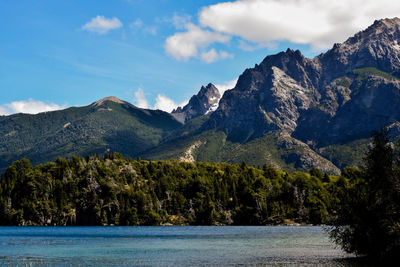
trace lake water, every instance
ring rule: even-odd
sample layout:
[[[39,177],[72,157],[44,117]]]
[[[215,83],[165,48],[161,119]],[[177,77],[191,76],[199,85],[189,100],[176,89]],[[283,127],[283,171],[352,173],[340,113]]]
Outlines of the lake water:
[[[289,227],[281,226],[244,227],[238,226],[223,226],[219,227],[207,226],[185,226],[181,227],[0,227],[0,266],[151,266],[271,266],[325,265],[330,266],[350,266],[344,258],[349,257],[329,241],[327,234],[322,227],[302,226]]]

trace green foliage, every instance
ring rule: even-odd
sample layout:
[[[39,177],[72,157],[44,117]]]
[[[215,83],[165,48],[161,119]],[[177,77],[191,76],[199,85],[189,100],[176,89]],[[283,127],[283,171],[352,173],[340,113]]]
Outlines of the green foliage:
[[[353,141],[341,144],[335,144],[324,147],[319,149],[319,153],[341,169],[347,166],[363,166],[363,159],[368,150],[368,145],[370,141],[367,137],[364,139],[360,139]]]
[[[378,76],[386,79],[393,80],[397,80],[398,78],[389,73],[385,72],[373,67],[367,67],[365,68],[354,69],[353,72],[353,73],[357,75],[357,79],[360,80],[364,80],[370,76]]]
[[[351,83],[350,79],[346,77],[343,77],[336,79],[335,82],[337,86],[342,86],[348,88],[350,87]]]
[[[17,114],[0,118],[0,168],[1,172],[15,160],[24,157],[28,158],[35,164],[43,163],[47,161],[54,160],[59,156],[68,156],[79,155],[84,156],[95,153],[103,153],[108,150],[120,152],[126,156],[135,156],[141,152],[157,145],[168,135],[180,127],[181,125],[167,113],[159,110],[142,110],[127,104],[122,104],[109,101],[105,101],[100,104],[94,104],[84,107],[76,107],[58,111],[41,113],[36,115],[22,114]]]
[[[291,173],[280,171],[265,165],[262,170],[244,164],[211,163],[201,162],[191,163],[179,162],[175,160],[163,161],[151,161],[126,159],[119,153],[107,153],[102,157],[95,155],[84,158],[75,156],[69,159],[59,158],[55,161],[33,167],[27,159],[16,161],[6,170],[0,181],[0,225],[154,225],[165,224],[224,225],[239,224],[254,225],[277,224],[288,222],[320,224],[328,221],[330,216],[337,208],[338,199],[349,182],[345,176],[338,180],[335,176],[325,178],[317,169],[311,170],[311,174],[299,172]]]
[[[305,151],[304,146],[283,146],[279,137],[273,133],[252,140],[246,143],[240,143],[229,141],[226,134],[222,131],[218,130],[208,130],[200,133],[182,138],[179,141],[175,140],[161,144],[155,148],[144,152],[141,156],[146,159],[157,160],[167,160],[173,158],[177,159],[184,155],[188,148],[195,143],[200,141],[201,145],[192,151],[192,154],[197,161],[227,162],[233,164],[239,164],[244,161],[251,166],[263,166],[266,162],[277,168],[292,172],[297,170],[308,171],[298,166],[302,165],[298,161]],[[290,139],[287,141],[292,142],[291,137],[284,137]],[[308,152],[312,153],[311,148]]]
[[[352,168],[346,168],[342,175],[353,182],[341,197],[342,203],[339,211],[333,223],[335,227],[331,230],[331,236],[345,251],[377,258],[398,257],[400,250],[400,174],[399,156],[395,154],[386,132],[382,131],[374,133],[373,138],[372,147],[367,154],[365,161],[365,172]]]

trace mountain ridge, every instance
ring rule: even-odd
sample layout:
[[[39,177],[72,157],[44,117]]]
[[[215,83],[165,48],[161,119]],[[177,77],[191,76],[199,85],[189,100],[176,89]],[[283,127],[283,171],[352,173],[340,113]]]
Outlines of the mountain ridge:
[[[400,68],[400,48],[394,56],[389,48],[382,48],[385,40],[384,36],[393,36],[392,32],[387,33],[381,28],[390,25],[395,25],[390,28],[400,36],[400,19],[396,18],[392,21],[387,19],[376,22],[366,30],[361,32],[350,38],[343,45],[337,44],[330,50],[312,59],[305,58],[299,50],[295,51],[289,49],[285,52],[266,57],[261,64],[251,69],[246,69],[239,79],[235,88],[226,92],[222,98],[218,109],[211,115],[209,128],[220,126],[227,133],[235,132],[235,128],[248,129],[242,141],[261,136],[269,131],[278,129],[290,132],[294,132],[299,121],[308,119],[303,117],[310,108],[314,108],[320,104],[326,105],[333,101],[336,106],[328,106],[329,111],[325,115],[331,115],[337,112],[340,105],[348,102],[338,103],[340,99],[348,97],[342,88],[331,83],[336,79],[345,76],[350,72],[361,67],[381,67],[385,70],[396,71],[398,65]],[[366,32],[373,32],[372,36],[367,34],[369,42],[365,43],[362,49],[358,47],[356,53],[346,53],[350,50],[347,45],[354,43],[354,38],[363,43],[359,36],[365,36]],[[249,117],[245,110],[250,110],[257,118],[253,121],[248,121]],[[389,47],[400,42],[399,36],[396,40],[384,44]],[[344,60],[349,58],[363,59],[353,64],[351,60]],[[368,64],[372,56],[375,64]],[[346,52],[341,52],[341,47],[347,47]],[[382,52],[386,52],[387,57],[383,56]],[[375,36],[378,31],[379,39]]]
[[[19,158],[26,157],[36,164],[55,159],[59,156],[86,155],[96,153],[103,153],[108,150],[117,151],[129,156],[134,156],[139,152],[156,145],[168,134],[181,125],[168,113],[158,110],[147,110],[141,109],[125,101],[114,98],[104,98],[87,106],[70,108],[57,111],[41,113],[36,115],[24,114],[16,114],[0,118],[0,170]]]
[[[346,155],[342,155],[335,147],[340,147],[350,154],[351,149],[360,153],[366,149],[367,142],[358,140],[367,140],[373,130],[387,127],[398,133],[394,126],[400,119],[400,114],[396,107],[399,103],[399,95],[398,68],[400,64],[400,51],[398,46],[400,33],[400,18],[379,20],[365,30],[358,33],[342,44],[335,44],[332,49],[311,59],[305,58],[299,50],[295,51],[290,49],[267,57],[253,68],[246,69],[239,78],[234,89],[226,91],[220,101],[218,108],[202,126],[202,131],[217,130],[226,133],[226,140],[245,146],[253,140],[257,140],[268,134],[289,136],[308,146],[317,155],[335,161],[339,168],[344,168],[343,162],[359,166],[361,162],[359,155],[353,155],[354,160],[350,162]],[[295,152],[297,160],[301,160],[303,152]],[[317,166],[328,171],[329,166]],[[220,141],[219,146],[223,147],[225,141]],[[152,155],[162,152],[155,150]],[[332,172],[338,172],[334,168],[330,168]],[[362,147],[353,147],[356,143]],[[294,158],[290,156],[289,162]],[[200,154],[197,158],[203,158]],[[305,164],[300,162],[300,166]]]
[[[400,111],[396,107],[400,105],[400,18],[377,20],[368,28],[347,39],[344,43],[336,44],[329,50],[311,59],[304,57],[300,51],[290,49],[267,57],[253,68],[246,69],[240,76],[235,87],[227,91],[221,96],[217,88],[211,83],[201,88],[184,107],[179,107],[169,114],[163,111],[142,109],[115,97],[106,97],[87,106],[35,115],[19,114],[0,118],[0,168],[18,157],[24,156],[35,159],[33,163],[40,163],[46,160],[53,160],[57,153],[61,156],[69,156],[73,154],[86,155],[90,153],[102,153],[109,150],[120,152],[128,156],[139,156],[152,160],[173,158],[191,161],[225,161],[231,163],[247,162],[253,166],[267,164],[293,171],[316,167],[326,172],[337,173],[346,165],[360,165],[362,160],[360,156],[366,149],[371,131],[386,127],[394,138],[400,134]]]

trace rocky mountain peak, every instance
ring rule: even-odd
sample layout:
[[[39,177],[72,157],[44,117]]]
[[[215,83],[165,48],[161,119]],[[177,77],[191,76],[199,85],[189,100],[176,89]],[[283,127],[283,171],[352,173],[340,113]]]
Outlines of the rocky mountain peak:
[[[392,29],[396,28],[399,29],[400,25],[400,18],[396,17],[392,18],[386,18],[378,20],[375,20],[373,24],[369,27],[368,26],[367,30],[372,29],[378,29],[378,28],[385,31],[388,29],[392,28]]]
[[[193,96],[192,97],[187,105],[183,107],[178,107],[177,109],[173,110],[171,114],[179,121],[183,123],[195,117],[210,113],[217,109],[219,101],[221,97],[219,90],[211,82],[206,86],[202,86],[198,94]]]
[[[314,59],[315,64],[324,64],[322,72],[328,74],[324,76],[329,83],[334,76],[340,76],[354,69],[368,66],[377,68],[386,72],[393,72],[400,68],[400,18],[394,18],[392,19],[385,19],[377,20],[365,30],[359,32],[341,44],[335,44],[332,49]]]
[[[199,97],[205,98],[204,100],[208,101],[209,103],[213,102],[214,104],[216,98],[218,101],[221,96],[218,89],[211,83],[210,83],[206,86],[202,86],[198,94],[196,95]]]
[[[267,56],[261,64],[247,70],[240,76],[235,88],[226,92],[219,103],[219,108],[211,115],[210,119],[204,127],[209,129],[217,127],[224,130],[232,141],[246,142],[274,131],[283,131],[303,141],[328,139],[335,140],[343,135],[330,128],[334,127],[349,134],[348,140],[354,136],[368,135],[372,129],[397,119],[400,113],[393,111],[391,116],[387,111],[378,110],[379,105],[387,106],[389,102],[397,102],[397,73],[400,68],[400,18],[378,20],[365,30],[358,33],[341,44],[335,44],[332,49],[312,59],[306,58],[297,50],[288,49],[275,55]],[[363,113],[368,114],[368,123],[357,123]],[[320,137],[311,136],[313,132],[321,132]],[[387,121],[378,118],[383,114],[387,117]],[[361,124],[356,130],[351,127],[357,124]],[[377,77],[373,79],[366,79],[371,76]]]
[[[363,46],[367,46],[373,48],[375,48],[370,45],[378,46],[393,46],[398,49],[398,44],[400,37],[399,35],[400,31],[400,18],[394,18],[392,19],[385,19],[377,20],[370,26],[366,29],[357,33],[342,44],[335,44],[334,49],[338,47],[342,47],[346,49],[353,48],[359,48]]]
[[[266,57],[262,62],[260,65],[260,69],[266,68],[270,68],[271,66],[275,66],[281,69],[285,69],[289,67],[289,65],[293,64],[297,62],[304,62],[306,59],[299,50],[293,50],[289,48],[284,52],[281,52],[275,55],[271,55]]]

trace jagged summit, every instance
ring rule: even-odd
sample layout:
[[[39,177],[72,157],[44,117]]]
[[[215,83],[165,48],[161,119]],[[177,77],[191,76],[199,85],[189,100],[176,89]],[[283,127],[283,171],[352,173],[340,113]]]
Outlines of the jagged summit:
[[[396,17],[392,18],[386,18],[378,20],[375,20],[373,24],[366,29],[365,31],[367,31],[373,28],[383,28],[387,29],[396,27],[399,28],[400,26],[400,18]]]
[[[328,143],[335,142],[340,138],[348,139],[369,135],[372,129],[400,120],[400,112],[390,108],[399,98],[400,93],[397,79],[400,67],[400,18],[378,20],[365,30],[358,33],[341,44],[335,44],[332,49],[312,59],[305,58],[300,51],[287,50],[278,54],[267,56],[261,64],[247,70],[240,76],[235,88],[226,92],[219,103],[219,107],[211,116],[204,128],[217,128],[223,129],[231,140],[246,142],[274,131],[283,131],[306,142]],[[375,77],[369,83],[367,77]]]
[[[216,94],[220,95],[218,90],[215,86],[214,84],[210,83],[206,86],[202,86],[200,90],[198,95],[200,96],[205,95],[211,95],[211,97]]]
[[[385,35],[392,35],[400,30],[400,19],[396,17],[391,19],[387,18],[373,21],[375,22],[364,30],[357,33],[352,37],[348,38],[343,44],[335,44],[334,47],[339,46],[345,44],[352,44],[361,43],[369,40],[374,39],[379,36],[381,37]],[[400,36],[394,36],[398,39]],[[395,39],[389,40],[389,41],[393,41]],[[379,40],[382,41],[386,41],[388,40]]]
[[[182,108],[178,107],[177,109],[173,110],[171,114],[179,121],[183,123],[191,119],[214,111],[217,109],[219,101],[221,97],[219,90],[211,82],[206,86],[202,86],[198,94],[193,96],[192,97],[187,105]]]
[[[393,46],[398,49],[399,49],[398,45],[400,37],[400,19],[396,17],[392,19],[385,19],[377,20],[370,26],[366,29],[357,33],[352,37],[351,37],[342,44],[336,44],[336,46],[345,46],[345,48],[349,48],[349,46],[354,46],[358,47],[363,46],[367,46],[373,44],[377,46]],[[376,48],[371,46],[368,48]]]
[[[322,54],[312,60],[317,65],[322,65],[322,71],[327,79],[333,78],[337,74],[344,74],[354,69],[367,66],[377,68],[386,72],[392,72],[400,69],[400,19],[396,17],[392,19],[385,19],[377,20],[370,26],[366,29],[357,33],[348,39],[343,43],[334,45],[332,49]]]

